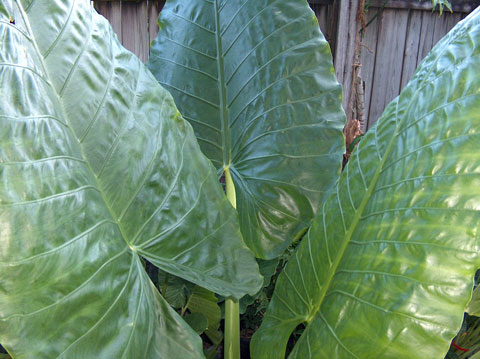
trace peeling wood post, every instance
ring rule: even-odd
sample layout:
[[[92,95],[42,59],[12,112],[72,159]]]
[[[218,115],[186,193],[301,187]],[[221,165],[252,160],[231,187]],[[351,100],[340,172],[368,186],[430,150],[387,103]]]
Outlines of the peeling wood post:
[[[351,122],[356,120],[362,122],[363,118],[359,116],[358,109],[359,106],[357,92],[358,94],[358,81],[362,87],[363,86],[360,78],[361,62],[362,56],[361,37],[362,29],[364,33],[366,29],[366,21],[364,12],[365,0],[360,0],[357,10],[355,21],[355,26],[354,57],[352,75],[352,79],[349,97],[347,117],[350,123],[347,122],[347,125],[351,125]]]
[[[335,56],[335,72],[338,80],[343,86],[343,107],[347,115],[347,120],[350,118],[349,115],[348,105],[352,88],[353,77],[355,57],[355,45],[357,30],[357,22],[356,18],[360,2],[359,0],[340,0],[339,15],[337,31],[337,36]]]

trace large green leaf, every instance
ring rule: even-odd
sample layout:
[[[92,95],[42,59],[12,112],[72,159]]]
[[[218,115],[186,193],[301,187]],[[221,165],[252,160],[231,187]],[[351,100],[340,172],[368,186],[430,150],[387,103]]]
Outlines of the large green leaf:
[[[425,59],[410,83],[388,107],[376,126],[364,136],[296,254],[289,262],[279,279],[263,324],[253,339],[253,358],[282,358],[290,333],[301,323],[307,327],[289,358],[384,359],[443,358],[461,324],[464,309],[471,295],[475,271],[480,265],[480,155],[478,150],[480,131],[480,9],[443,39]]]
[[[0,232],[0,341],[15,358],[197,358],[202,356],[201,341],[158,294],[143,268],[141,256],[164,270],[227,296],[239,297],[257,291],[262,283],[254,257],[242,242],[235,212],[224,197],[213,167],[201,153],[190,125],[181,118],[170,95],[161,87],[138,59],[121,47],[106,20],[94,12],[89,0],[26,1],[0,0]]]
[[[247,244],[259,257],[269,259],[280,255],[291,242],[308,227],[327,191],[338,177],[344,146],[342,131],[345,116],[341,107],[341,89],[335,78],[329,47],[319,29],[317,19],[305,0],[168,0],[159,17],[160,32],[152,47],[148,66],[160,83],[170,90],[184,117],[191,122],[203,151],[221,173],[226,168],[230,169],[236,187],[237,205],[242,233]]]

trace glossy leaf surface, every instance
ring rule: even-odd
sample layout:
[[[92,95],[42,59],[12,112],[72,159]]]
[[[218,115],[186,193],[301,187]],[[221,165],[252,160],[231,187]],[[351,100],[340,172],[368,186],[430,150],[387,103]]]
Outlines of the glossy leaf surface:
[[[159,17],[160,32],[152,47],[148,66],[160,83],[170,91],[185,118],[191,123],[203,151],[221,173],[225,167],[229,167],[236,187],[237,205],[242,234],[248,246],[261,258],[271,259],[280,255],[291,242],[307,228],[327,190],[338,177],[344,148],[342,129],[345,116],[341,107],[341,89],[335,78],[329,46],[320,32],[316,18],[305,0],[168,0]]]
[[[253,359],[282,358],[289,336],[299,324],[304,323],[307,327],[288,358],[381,359],[443,358],[462,323],[464,309],[471,295],[475,271],[480,265],[480,157],[478,149],[480,132],[480,10],[454,28],[432,51],[422,63],[410,83],[387,108],[378,123],[361,140],[342,175],[298,250],[277,282],[276,289],[262,325],[253,338]]]
[[[202,334],[208,327],[208,320],[203,314],[199,313],[190,313],[192,314],[187,314],[184,319],[197,334]]]
[[[89,0],[27,1],[0,0],[0,9],[0,283],[0,341],[15,358],[202,358],[201,341],[159,295],[143,269],[142,256],[160,268],[220,293],[237,297],[256,292],[262,284],[254,257],[241,240],[235,212],[224,197],[213,167],[201,153],[190,125],[182,119],[171,98],[136,57],[121,47],[106,20],[95,13]]]

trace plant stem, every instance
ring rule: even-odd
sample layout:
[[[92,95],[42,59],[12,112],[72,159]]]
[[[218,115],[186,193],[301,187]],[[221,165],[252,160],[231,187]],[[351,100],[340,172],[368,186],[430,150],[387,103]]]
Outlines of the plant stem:
[[[231,298],[226,298],[225,315],[225,329],[224,352],[224,359],[240,359],[240,334],[239,311],[239,302]],[[226,192],[227,198],[236,210],[236,197],[235,188],[228,166],[225,170]]]
[[[182,307],[181,313],[181,317],[183,318],[185,314],[186,310],[187,310],[190,303],[191,299],[193,295],[193,292],[189,297],[184,307]]]
[[[226,299],[225,314],[225,329],[224,352],[224,359],[240,359],[240,337],[239,314],[239,302],[229,298]]]
[[[236,209],[236,197],[235,186],[232,178],[230,172],[229,167],[228,167],[226,168],[225,169],[225,173],[226,193],[227,199],[229,200],[232,206]]]

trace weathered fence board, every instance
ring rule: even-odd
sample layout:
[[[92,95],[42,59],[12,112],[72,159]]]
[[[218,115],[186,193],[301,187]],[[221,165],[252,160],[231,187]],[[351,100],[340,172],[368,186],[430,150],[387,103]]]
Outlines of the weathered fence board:
[[[429,10],[433,10],[434,8],[431,0],[389,0],[388,2],[385,0],[369,0],[368,2],[370,6],[379,8],[382,7],[396,9],[406,9]],[[472,10],[480,4],[477,0],[450,0],[451,6],[454,12],[459,12],[468,13],[472,11]],[[438,6],[435,8],[438,9]]]
[[[357,26],[356,21],[357,12],[359,4],[359,0],[342,0],[340,4],[338,26],[338,32],[335,55],[335,72],[338,80],[344,87],[344,89],[350,89],[352,82],[352,76],[354,68],[354,61],[355,39]],[[350,91],[343,91],[343,107],[347,109]]]
[[[330,45],[333,54],[335,51],[335,47],[337,35],[337,25],[336,21],[338,17],[338,4],[341,0],[310,0],[309,2],[312,9],[315,13],[321,30]]]
[[[112,27],[120,41],[125,47],[137,55],[144,62],[148,61],[150,42],[158,35],[158,28],[157,21],[159,13],[164,4],[162,0],[127,1],[115,0],[100,0],[94,1],[95,8],[110,21]]]
[[[410,10],[409,17],[409,21],[407,29],[406,37],[405,48],[403,56],[403,60],[401,82],[401,88],[405,87],[415,71],[417,67],[418,52],[420,44],[420,36],[422,25],[423,11],[415,10]]]
[[[149,25],[149,31],[148,29],[149,37],[149,44],[155,39],[157,35],[159,30],[157,20],[160,12],[163,7],[164,3],[164,1],[157,1],[149,0],[148,3]]]
[[[113,1],[103,2],[95,1],[95,6],[96,10],[109,20],[110,23],[120,42],[122,42],[122,12],[121,8],[122,4],[120,1]]]
[[[124,46],[138,56],[142,61],[146,62],[148,58],[150,44],[156,37],[159,31],[157,22],[158,16],[166,0],[134,0],[130,1],[120,0],[97,0],[93,2],[96,10],[108,19],[112,25],[113,29]],[[315,11],[321,30],[332,45],[336,37],[336,24],[330,15],[335,6],[334,3],[340,0],[310,0],[311,7]]]
[[[360,74],[365,86],[365,103],[364,122],[366,130],[379,118],[387,104],[396,97],[411,78],[419,64],[437,42],[459,21],[467,15],[467,13],[445,11],[441,17],[438,11],[432,12],[431,2],[426,3],[408,2],[401,0],[392,1],[383,9],[376,7],[369,7],[367,14],[367,23],[371,20],[362,42],[361,70]],[[460,10],[473,10],[475,1],[462,1],[455,9]],[[349,95],[351,90],[350,85],[352,80],[342,79],[344,87],[344,97]],[[339,35],[339,48],[343,39]],[[422,6],[428,10],[420,10]],[[342,55],[337,52],[337,57]],[[343,70],[337,68],[337,72]]]
[[[386,9],[383,13],[378,23],[378,35],[374,77],[369,114],[369,119],[375,119],[379,117],[388,103],[399,93],[401,82],[402,63],[405,46],[405,36],[398,38],[398,33],[406,34],[407,30],[408,18],[405,13],[390,9]],[[370,122],[366,121],[368,127]]]
[[[364,94],[365,98],[364,119],[368,119],[369,115],[371,98],[372,98],[372,94],[374,75],[376,63],[376,59],[375,55],[377,50],[378,26],[378,17],[374,17],[372,12],[367,19],[367,21],[372,21],[366,29],[365,37],[362,43],[363,45],[361,61],[362,65],[361,72],[361,76],[364,83]],[[366,57],[371,57],[371,61],[365,61]]]
[[[122,5],[122,41],[125,47],[129,49],[133,52],[138,55],[143,62],[147,61],[149,52],[148,35],[148,11],[147,2],[134,3],[124,2]]]

